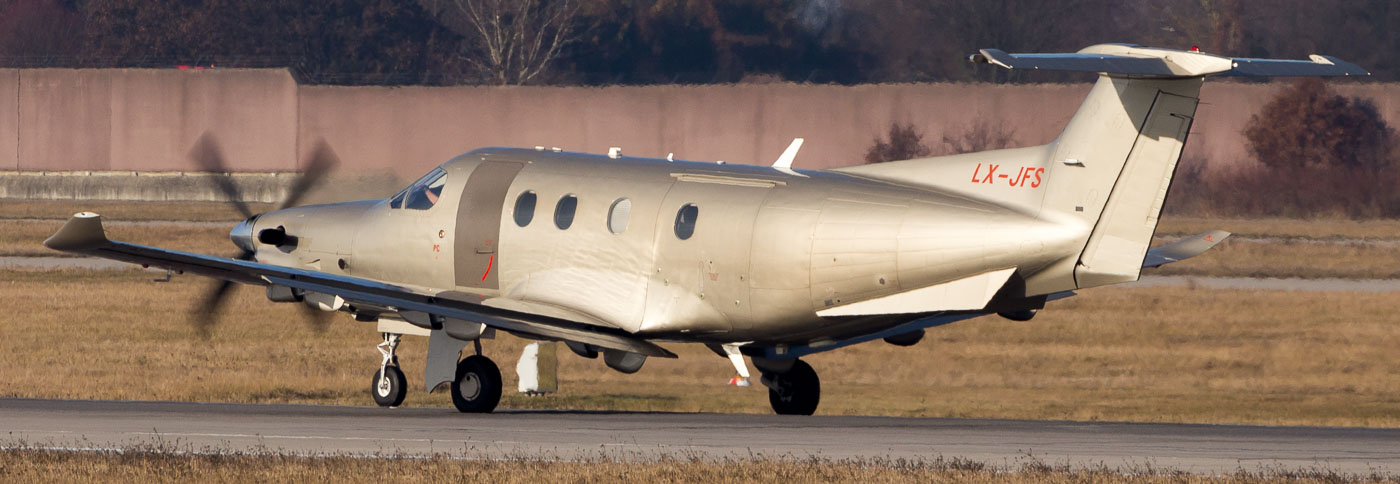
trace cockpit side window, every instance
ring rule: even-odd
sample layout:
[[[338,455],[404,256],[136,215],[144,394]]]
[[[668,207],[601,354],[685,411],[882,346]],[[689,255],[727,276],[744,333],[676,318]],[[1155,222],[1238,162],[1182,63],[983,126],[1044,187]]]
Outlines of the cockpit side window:
[[[390,201],[391,208],[397,209],[402,207],[402,203],[408,192],[408,188],[404,188],[406,189],[402,190],[392,198],[391,203]]]
[[[435,206],[442,194],[446,181],[446,172],[438,167],[414,183],[394,197],[390,203],[392,208],[404,208],[416,210],[425,210]]]

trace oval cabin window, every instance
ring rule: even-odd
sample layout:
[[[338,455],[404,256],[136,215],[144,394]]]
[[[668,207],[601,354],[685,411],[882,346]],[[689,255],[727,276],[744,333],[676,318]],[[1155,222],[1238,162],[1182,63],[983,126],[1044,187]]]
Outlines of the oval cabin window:
[[[698,216],[698,207],[694,204],[687,204],[679,209],[676,217],[674,230],[677,237],[682,240],[689,239],[694,233]]]
[[[514,210],[514,220],[517,225],[521,227],[526,227],[532,221],[535,211],[537,196],[533,191],[527,191],[518,195]]]
[[[631,205],[630,199],[622,198],[614,202],[610,209],[608,219],[608,228],[614,234],[621,234],[626,230],[629,222]]]
[[[578,201],[576,197],[572,195],[566,195],[558,201],[554,216],[555,225],[562,230],[567,229],[572,225]]]

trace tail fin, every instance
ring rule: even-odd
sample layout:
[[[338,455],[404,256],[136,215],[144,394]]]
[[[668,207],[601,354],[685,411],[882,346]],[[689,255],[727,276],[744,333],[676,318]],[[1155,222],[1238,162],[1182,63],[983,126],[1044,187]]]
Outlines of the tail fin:
[[[1096,45],[1072,54],[1011,54],[986,48],[969,59],[1012,69],[1082,71],[1102,74],[1061,135],[1049,145],[848,168],[839,171],[870,177],[937,187],[996,202],[1056,223],[1082,225],[1088,233],[1072,272],[1044,275],[1080,288],[1137,280],[1197,106],[1200,88],[1206,76],[1337,76],[1368,75],[1363,69],[1339,59],[1313,55],[1310,60],[1237,59],[1201,53],[1115,44]],[[1028,172],[1035,175],[1029,186],[1022,181]]]
[[[1063,221],[1074,220],[1093,229],[1074,271],[1076,286],[1081,288],[1136,280],[1197,107],[1201,79],[1129,79],[1106,76],[1100,79],[1058,140],[1054,144],[1047,168],[1047,186],[1039,216]]]
[[[970,60],[998,65],[1010,69],[1066,70],[1104,73],[1050,151],[1047,186],[1040,212],[1041,218],[1076,220],[1093,226],[1074,271],[1075,286],[1082,288],[1137,280],[1198,104],[1199,91],[1206,75],[1264,76],[1336,76],[1367,75],[1363,69],[1339,59],[1314,55],[1309,61],[1229,58],[1199,53],[1113,44],[1092,46],[1074,54],[1010,54],[988,49],[972,56]]]

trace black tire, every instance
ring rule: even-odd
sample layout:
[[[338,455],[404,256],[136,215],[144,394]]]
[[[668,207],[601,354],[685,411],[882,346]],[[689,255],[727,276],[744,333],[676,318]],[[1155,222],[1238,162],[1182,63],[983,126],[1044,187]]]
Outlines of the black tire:
[[[371,393],[376,403],[382,407],[393,407],[401,405],[406,396],[407,384],[406,378],[402,371],[396,366],[388,366],[375,373],[371,388]],[[381,372],[387,373],[387,379],[382,378]]]
[[[809,364],[798,359],[787,372],[770,374],[769,376],[774,386],[781,390],[769,389],[769,397],[770,403],[775,412],[780,415],[812,415],[818,407],[820,396],[820,384],[818,375]]]
[[[457,410],[464,413],[488,413],[493,411],[499,403],[502,390],[502,381],[500,371],[496,364],[484,356],[471,355],[458,363],[454,380],[451,385],[451,392],[453,403]]]

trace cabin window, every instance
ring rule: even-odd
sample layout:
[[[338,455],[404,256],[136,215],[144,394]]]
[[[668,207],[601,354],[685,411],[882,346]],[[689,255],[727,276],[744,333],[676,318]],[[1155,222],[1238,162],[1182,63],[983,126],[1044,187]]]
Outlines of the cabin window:
[[[442,194],[446,181],[446,172],[439,167],[423,177],[395,196],[391,202],[391,208],[404,208],[418,210],[425,210],[435,206]]]
[[[572,225],[577,206],[578,200],[574,195],[566,195],[557,202],[554,218],[555,225],[562,230],[567,229]]]
[[[537,197],[536,193],[532,191],[525,191],[519,195],[515,203],[514,212],[514,221],[520,227],[525,227],[531,223],[535,212]]]
[[[624,232],[629,224],[631,204],[630,199],[624,198],[620,198],[613,203],[609,211],[608,222],[608,228],[614,234],[620,234]]]
[[[674,230],[677,237],[682,240],[688,240],[694,233],[698,216],[698,207],[694,204],[686,204],[678,210],[675,222]]]

